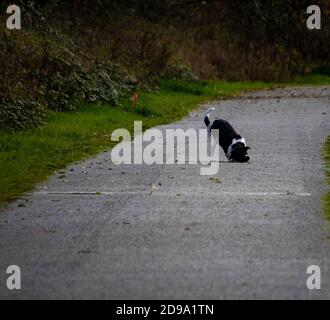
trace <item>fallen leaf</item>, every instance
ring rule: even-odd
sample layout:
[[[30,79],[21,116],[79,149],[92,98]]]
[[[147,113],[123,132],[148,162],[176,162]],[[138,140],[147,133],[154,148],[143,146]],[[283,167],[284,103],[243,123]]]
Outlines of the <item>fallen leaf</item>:
[[[153,183],[151,189],[151,190],[149,194],[151,195],[152,193],[158,189]]]
[[[48,233],[56,233],[56,230],[52,229],[54,230],[50,229],[43,229],[43,232]]]
[[[222,183],[222,182],[219,178],[215,177],[210,177],[209,180],[214,182],[217,183]]]

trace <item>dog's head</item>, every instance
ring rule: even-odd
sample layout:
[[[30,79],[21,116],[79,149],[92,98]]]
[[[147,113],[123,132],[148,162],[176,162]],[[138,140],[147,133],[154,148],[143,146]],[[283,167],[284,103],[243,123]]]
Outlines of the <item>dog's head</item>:
[[[240,162],[242,163],[247,162],[252,158],[248,155],[247,151],[251,148],[247,146],[240,142],[237,143],[235,143],[232,147],[231,155],[230,156],[230,160],[236,162]]]

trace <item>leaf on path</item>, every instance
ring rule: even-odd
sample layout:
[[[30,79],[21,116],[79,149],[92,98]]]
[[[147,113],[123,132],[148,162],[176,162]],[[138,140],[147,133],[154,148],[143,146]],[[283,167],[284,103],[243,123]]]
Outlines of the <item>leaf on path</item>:
[[[215,177],[210,177],[209,180],[219,184],[223,182],[219,179],[220,178]]]
[[[89,250],[81,250],[76,252],[78,253],[76,254],[86,254],[97,253],[101,253],[99,251]]]
[[[152,185],[151,190],[149,194],[150,195],[159,188],[157,187],[153,184]]]
[[[47,229],[43,228],[43,232],[48,233],[56,233],[56,230],[54,229]]]

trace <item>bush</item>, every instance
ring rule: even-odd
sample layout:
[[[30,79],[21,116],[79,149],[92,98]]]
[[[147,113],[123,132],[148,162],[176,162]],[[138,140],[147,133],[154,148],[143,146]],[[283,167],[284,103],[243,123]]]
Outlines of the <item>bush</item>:
[[[170,62],[166,67],[162,74],[162,77],[166,79],[178,80],[191,81],[199,81],[199,78],[195,72],[187,65],[183,63],[175,62]]]
[[[8,102],[10,101],[0,100],[0,128],[4,131],[8,133],[12,132],[16,130],[21,130],[29,128],[40,125],[44,116],[44,112],[40,104],[30,101],[24,101],[20,99],[15,100],[17,101]]]
[[[202,1],[167,0],[160,3],[149,1],[141,3],[137,1],[101,0],[94,1],[34,0],[18,0],[14,3],[22,8],[22,31],[7,31],[5,8],[11,1],[5,0],[0,5],[0,72],[1,128],[7,131],[17,130],[41,123],[42,116],[48,109],[54,111],[72,111],[82,102],[103,103],[113,106],[118,105],[122,98],[134,91],[157,90],[156,85],[161,78],[194,82],[203,79],[221,79],[233,81],[252,80],[274,81],[289,80],[295,74],[308,75],[314,72],[329,74],[328,30],[316,33],[307,31],[304,23],[307,0],[293,2],[287,5],[287,1],[282,0],[276,5],[264,3],[261,17],[259,12],[251,22],[258,5],[256,1],[248,1],[241,5],[238,0]],[[125,68],[131,77],[139,80],[138,87],[119,66]],[[139,110],[143,114],[149,114],[148,110]],[[199,94],[192,86],[189,91]],[[186,86],[175,90],[187,90]],[[282,19],[283,13],[288,18]],[[327,3],[323,0],[319,4]]]
[[[121,73],[117,67],[110,64],[101,63],[103,64],[98,64],[90,71],[85,70],[82,66],[75,64],[74,63],[68,73],[62,73],[58,71],[52,75],[46,85],[42,87],[42,93],[50,109],[57,111],[75,110],[76,102],[82,101],[87,102],[97,102],[106,103],[112,106],[118,105],[121,99],[129,93],[132,89],[132,85],[125,75]]]
[[[92,102],[105,103],[112,107],[118,105],[121,99],[130,93],[134,85],[119,66],[108,61],[96,61],[85,53],[81,53],[79,48],[67,37],[51,30],[43,29],[37,32],[33,28],[20,31],[19,33],[9,33],[1,23],[0,30],[0,60],[7,62],[0,65],[0,100],[1,104],[0,117],[0,130],[8,132],[25,129],[34,126],[40,125],[47,110],[56,111],[74,111],[80,102]]]

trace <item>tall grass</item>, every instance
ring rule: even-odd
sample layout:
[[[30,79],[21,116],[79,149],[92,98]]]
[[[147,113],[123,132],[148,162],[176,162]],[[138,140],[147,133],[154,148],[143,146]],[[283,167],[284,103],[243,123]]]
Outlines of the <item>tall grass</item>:
[[[323,151],[324,156],[326,163],[326,168],[327,182],[329,186],[330,184],[330,137],[329,135],[324,146]],[[330,220],[330,189],[324,197],[324,208],[326,217]]]

